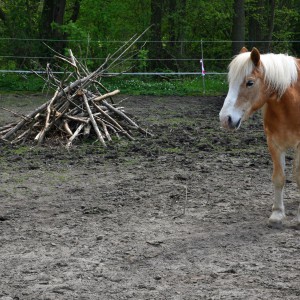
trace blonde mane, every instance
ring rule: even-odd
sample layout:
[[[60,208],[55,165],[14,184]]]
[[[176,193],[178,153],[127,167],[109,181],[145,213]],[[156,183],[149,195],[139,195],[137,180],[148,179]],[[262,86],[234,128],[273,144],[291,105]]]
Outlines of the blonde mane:
[[[279,98],[283,95],[287,88],[294,84],[298,78],[298,66],[295,58],[284,54],[268,54],[260,55],[264,77],[265,81],[271,89],[278,92]],[[250,75],[254,68],[254,66],[250,57],[250,52],[245,52],[247,53],[242,53],[236,56],[230,64],[229,69],[228,77],[229,83],[237,83],[241,84],[246,76]]]

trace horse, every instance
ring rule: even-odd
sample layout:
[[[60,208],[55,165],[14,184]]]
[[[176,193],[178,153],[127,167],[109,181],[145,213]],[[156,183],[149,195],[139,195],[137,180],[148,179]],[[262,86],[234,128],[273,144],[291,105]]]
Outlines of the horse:
[[[250,52],[244,46],[239,54],[235,56],[229,65],[228,79],[229,83],[229,89],[222,108],[219,114],[221,126],[226,129],[232,130],[240,128],[242,122],[247,120],[253,113],[261,109],[264,129],[268,147],[273,164],[273,168],[272,181],[274,189],[274,197],[271,215],[268,220],[269,226],[276,227],[282,227],[285,217],[285,210],[283,196],[286,175],[285,174],[285,154],[288,149],[294,149],[295,153],[293,170],[296,182],[300,190],[300,59],[284,54],[261,54],[257,48],[253,48]],[[296,222],[295,226],[300,227],[300,205],[296,214]]]

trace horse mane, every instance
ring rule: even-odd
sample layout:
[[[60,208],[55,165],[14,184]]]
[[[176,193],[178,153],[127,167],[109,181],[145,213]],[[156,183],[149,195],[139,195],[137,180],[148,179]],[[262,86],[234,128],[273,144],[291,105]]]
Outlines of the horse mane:
[[[295,57],[290,56],[283,54],[276,54],[270,53],[260,55],[264,77],[265,81],[270,88],[278,93],[279,97],[283,95],[287,88],[294,84],[298,78],[298,66]],[[228,77],[229,83],[233,82],[241,84],[245,77],[250,75],[254,68],[254,66],[250,57],[250,52],[246,52],[238,55],[233,59],[229,66],[229,70]]]

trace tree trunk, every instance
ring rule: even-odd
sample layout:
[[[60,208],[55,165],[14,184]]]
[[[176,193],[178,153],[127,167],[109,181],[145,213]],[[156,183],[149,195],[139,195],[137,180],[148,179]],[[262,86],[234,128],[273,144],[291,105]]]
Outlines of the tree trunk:
[[[0,9],[0,18],[4,23],[6,20],[6,15],[5,11],[1,8]]]
[[[181,41],[185,40],[185,34],[186,4],[186,0],[168,0],[168,12],[167,10],[168,18],[168,24],[169,38],[171,42],[167,44],[166,53],[167,57],[171,59],[165,63],[167,67],[173,70],[179,71],[185,65],[179,60],[175,60],[175,58],[185,58],[185,43]]]
[[[152,26],[151,35],[151,41],[149,55],[150,59],[152,59],[150,62],[150,67],[152,71],[161,67],[161,62],[156,59],[163,58],[164,54],[162,42],[162,27],[163,5],[163,1],[159,0],[151,0],[151,22]]]
[[[274,29],[275,10],[276,2],[275,0],[257,0],[253,4],[252,10],[250,11],[249,22],[249,40],[253,42],[249,46],[253,47],[254,46],[258,48],[262,52],[271,52],[272,37]]]
[[[233,18],[232,39],[233,42],[232,47],[232,54],[234,55],[238,54],[241,49],[244,45],[245,37],[245,9],[244,0],[234,0],[234,8],[233,6],[234,12]]]
[[[169,38],[171,42],[170,45],[172,47],[176,47],[175,42],[177,38],[176,33],[176,20],[175,22],[176,17],[177,5],[176,5],[177,0],[169,0],[168,7],[168,12],[169,34]]]
[[[264,9],[265,11],[264,4],[264,0],[256,0],[253,4],[253,6],[251,10],[250,8],[249,19],[249,48],[256,47],[261,50],[262,52],[264,47],[263,42],[263,37],[262,20],[264,19],[263,15]]]
[[[267,40],[266,49],[264,49],[268,52],[271,52],[272,37],[274,29],[275,10],[275,0],[269,0],[269,11],[268,16],[269,14],[268,25],[268,33],[266,39]]]
[[[40,26],[40,37],[43,39],[63,39],[64,37],[63,35],[57,28],[53,27],[53,23],[59,25],[63,25],[65,9],[66,5],[66,0],[44,0],[43,10],[42,10]],[[57,51],[61,53],[65,46],[63,42],[56,42],[50,45]]]
[[[72,22],[76,22],[78,18],[80,9],[81,0],[75,0],[73,7],[72,14],[70,18],[70,19]]]
[[[179,30],[179,34],[178,39],[182,41],[185,39],[185,30],[186,12],[186,0],[181,0],[181,1],[180,20],[179,25],[180,23]],[[181,55],[184,55],[184,50],[185,43],[181,43]]]

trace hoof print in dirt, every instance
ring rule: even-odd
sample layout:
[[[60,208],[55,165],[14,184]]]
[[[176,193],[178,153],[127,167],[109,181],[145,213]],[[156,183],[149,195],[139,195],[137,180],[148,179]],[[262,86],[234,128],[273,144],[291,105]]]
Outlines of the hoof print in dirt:
[[[298,222],[296,223],[294,223],[289,226],[290,229],[291,227],[291,229],[299,231],[300,229],[300,223]]]
[[[89,208],[83,208],[83,210],[82,210],[84,215],[103,214],[107,214],[112,212],[110,210],[106,208],[96,207],[91,207]]]
[[[0,222],[8,221],[10,218],[7,216],[0,216]]]

